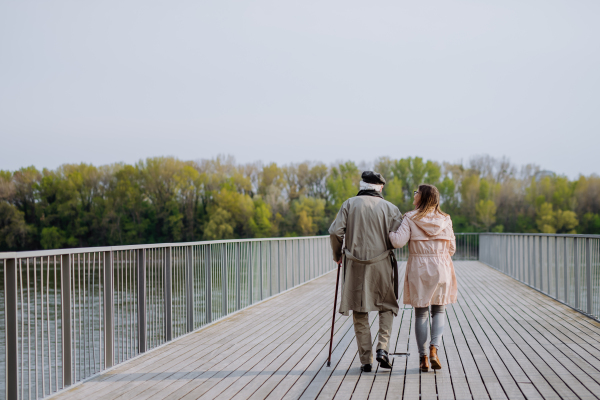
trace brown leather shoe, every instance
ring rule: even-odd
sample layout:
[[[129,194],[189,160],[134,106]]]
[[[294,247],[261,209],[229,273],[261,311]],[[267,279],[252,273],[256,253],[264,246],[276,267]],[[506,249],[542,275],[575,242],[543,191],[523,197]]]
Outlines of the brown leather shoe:
[[[429,368],[429,363],[428,358],[426,355],[422,355],[421,357],[420,355],[420,370],[424,372],[428,372]]]
[[[442,366],[437,355],[437,349],[434,345],[430,346],[430,352],[431,368],[435,370],[443,369],[442,368]]]

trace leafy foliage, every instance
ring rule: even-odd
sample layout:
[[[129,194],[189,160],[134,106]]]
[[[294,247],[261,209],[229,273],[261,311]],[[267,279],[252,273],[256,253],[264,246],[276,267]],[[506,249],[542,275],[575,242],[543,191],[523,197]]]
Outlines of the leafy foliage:
[[[347,161],[328,166],[322,163],[306,163],[284,165],[255,163],[240,165],[231,157],[220,156],[212,160],[183,161],[170,157],[149,158],[133,165],[119,164],[98,167],[87,164],[66,164],[54,170],[38,170],[32,166],[14,171],[0,171],[0,251],[21,250],[243,238],[326,234],[329,226],[343,202],[357,193],[362,170],[370,166]],[[451,214],[455,231],[536,232],[561,233],[600,233],[600,176],[581,176],[575,180],[548,172],[531,165],[517,168],[506,159],[479,156],[465,164],[439,163],[417,157],[398,159],[383,156],[375,161],[372,168],[387,178],[383,196],[405,212],[412,209],[413,193],[420,183],[432,183],[440,189],[443,210]]]

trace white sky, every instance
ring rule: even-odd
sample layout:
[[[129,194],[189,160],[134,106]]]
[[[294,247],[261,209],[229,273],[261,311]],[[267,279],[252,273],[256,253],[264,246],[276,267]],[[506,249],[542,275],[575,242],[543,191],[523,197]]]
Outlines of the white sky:
[[[53,168],[65,162],[103,164],[121,161],[132,163],[147,156],[171,155],[188,160],[232,153],[240,163],[258,160],[284,163],[316,160],[328,163],[339,159],[368,160],[385,155],[392,157],[420,156],[438,161],[458,161],[479,154],[509,157],[515,164],[538,163],[541,167],[571,176],[600,172],[600,3],[596,0],[395,1],[313,0],[291,1],[210,1],[188,0],[51,1],[3,0],[0,6],[0,168],[13,170],[28,165]]]

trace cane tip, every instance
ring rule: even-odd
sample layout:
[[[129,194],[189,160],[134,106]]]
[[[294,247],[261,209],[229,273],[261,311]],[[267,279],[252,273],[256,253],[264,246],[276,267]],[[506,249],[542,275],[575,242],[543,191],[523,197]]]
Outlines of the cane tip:
[[[331,365],[330,361],[327,362],[327,367],[330,367]]]

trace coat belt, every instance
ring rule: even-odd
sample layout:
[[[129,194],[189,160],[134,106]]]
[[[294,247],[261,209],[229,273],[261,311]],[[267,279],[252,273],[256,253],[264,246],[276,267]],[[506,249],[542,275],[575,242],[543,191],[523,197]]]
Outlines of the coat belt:
[[[374,258],[373,258],[369,260],[362,260],[355,257],[348,249],[344,249],[344,252],[347,258],[357,263],[367,265],[379,262],[389,257],[392,250],[387,250]]]
[[[361,260],[355,257],[348,249],[344,249],[344,253],[347,259],[349,259],[358,264],[362,264],[367,265],[376,263],[385,259],[389,257],[391,262],[392,270],[392,276],[394,292],[396,299],[400,298],[399,297],[398,270],[397,262],[393,250],[387,250],[382,253],[374,258],[367,260]],[[345,266],[344,268],[344,280],[345,278]]]

